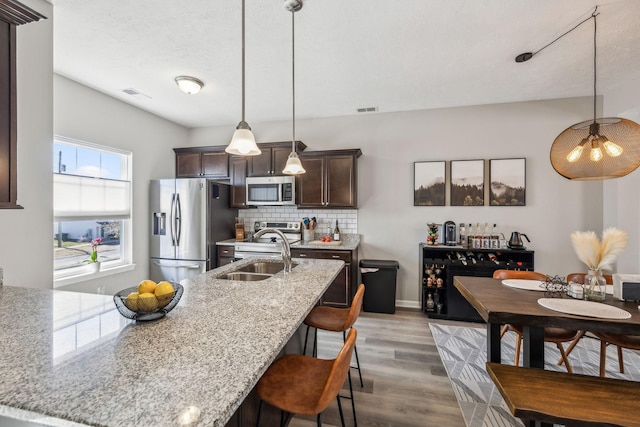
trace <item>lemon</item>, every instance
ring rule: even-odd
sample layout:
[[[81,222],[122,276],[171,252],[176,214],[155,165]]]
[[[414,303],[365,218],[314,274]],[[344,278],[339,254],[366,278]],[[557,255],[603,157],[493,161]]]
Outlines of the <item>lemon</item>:
[[[171,283],[166,281],[163,281],[158,283],[157,287],[155,289],[155,295],[157,298],[159,307],[164,307],[170,302],[173,297],[175,291]]]
[[[153,293],[140,293],[137,301],[139,310],[147,312],[151,312],[158,308],[158,301]]]
[[[126,298],[124,301],[125,306],[134,312],[138,310],[138,305],[139,293],[137,292],[131,292]]]
[[[139,294],[148,293],[154,293],[155,287],[157,286],[156,282],[146,279],[148,280],[144,280],[139,283],[137,289]]]

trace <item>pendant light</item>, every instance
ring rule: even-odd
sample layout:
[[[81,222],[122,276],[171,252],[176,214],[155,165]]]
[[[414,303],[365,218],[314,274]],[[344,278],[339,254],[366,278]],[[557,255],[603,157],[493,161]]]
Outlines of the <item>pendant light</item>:
[[[245,120],[245,0],[242,0],[242,119],[237,126],[230,143],[226,148],[225,151],[230,154],[244,156],[253,156],[260,155],[261,151],[255,142],[255,138],[248,123]]]
[[[630,120],[622,118],[596,118],[596,68],[597,60],[596,37],[597,29],[596,22],[597,6],[591,17],[594,23],[594,82],[593,119],[572,125],[560,134],[553,143],[550,152],[550,158],[552,166],[560,175],[572,180],[599,180],[622,177],[634,171],[640,164],[640,125]]]
[[[303,7],[302,0],[284,0],[285,9],[291,12],[292,24],[292,150],[288,158],[284,169],[281,173],[291,175],[298,175],[306,173],[306,171],[303,167],[296,151],[295,122],[295,17],[294,19],[295,13]]]

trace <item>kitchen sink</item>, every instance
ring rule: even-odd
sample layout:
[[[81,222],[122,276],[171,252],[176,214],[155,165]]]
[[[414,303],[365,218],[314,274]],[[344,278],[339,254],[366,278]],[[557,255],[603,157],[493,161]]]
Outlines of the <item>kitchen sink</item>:
[[[234,280],[241,281],[259,281],[267,279],[273,275],[271,274],[255,273],[249,272],[238,271],[229,273],[220,277],[222,279]]]
[[[284,269],[284,263],[280,262],[254,262],[256,263],[249,264],[243,267],[238,269],[237,272],[259,273],[262,274],[276,274]],[[294,267],[298,264],[292,262],[292,267]]]

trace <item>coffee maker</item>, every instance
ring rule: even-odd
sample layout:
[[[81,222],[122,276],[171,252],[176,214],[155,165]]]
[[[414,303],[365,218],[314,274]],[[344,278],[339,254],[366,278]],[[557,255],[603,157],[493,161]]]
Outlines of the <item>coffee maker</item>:
[[[444,236],[444,241],[445,245],[450,246],[457,246],[456,229],[456,223],[452,221],[446,221],[443,226]]]

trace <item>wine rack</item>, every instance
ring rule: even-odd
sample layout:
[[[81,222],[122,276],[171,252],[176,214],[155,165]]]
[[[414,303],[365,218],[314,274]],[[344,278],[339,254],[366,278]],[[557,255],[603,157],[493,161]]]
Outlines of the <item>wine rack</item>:
[[[527,250],[495,249],[469,249],[453,246],[433,246],[422,243],[419,245],[420,271],[420,287],[421,309],[428,317],[455,320],[483,322],[475,310],[458,291],[453,284],[453,276],[470,276],[491,277],[494,271],[500,269],[523,270],[534,270],[534,252]]]

